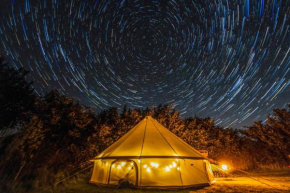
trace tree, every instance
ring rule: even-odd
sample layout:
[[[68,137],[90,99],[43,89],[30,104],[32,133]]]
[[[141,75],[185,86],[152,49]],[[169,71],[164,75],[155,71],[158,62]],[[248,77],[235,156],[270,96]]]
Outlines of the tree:
[[[52,91],[41,98],[37,98],[32,110],[33,115],[28,123],[23,125],[24,129],[20,132],[19,131],[6,149],[5,155],[0,160],[0,173],[8,179],[13,181],[18,180],[22,182],[33,179],[35,183],[44,185],[55,182],[55,176],[64,174],[75,166],[84,162],[92,158],[99,153],[99,147],[95,145],[103,135],[106,137],[107,133],[104,128],[102,130],[96,126],[96,120],[95,115],[91,109],[87,109],[72,99],[65,96],[61,96],[57,91]],[[96,133],[101,133],[101,136],[94,137]]]
[[[256,122],[245,130],[243,132],[251,141],[251,145],[248,149],[248,152],[252,151],[256,162],[259,164],[264,164],[266,165],[275,164],[283,166],[288,162],[288,156],[290,153],[289,147],[290,145],[290,111],[283,109],[274,109],[272,115],[268,117],[266,123],[264,124],[260,121],[261,122]]]
[[[27,81],[24,77],[29,73],[22,68],[17,70],[13,68],[9,67],[9,65],[5,62],[3,57],[0,57],[0,129],[4,129],[8,127],[12,127],[21,122],[22,121],[27,120],[29,111],[33,104],[35,99],[34,91],[32,87],[32,83]]]

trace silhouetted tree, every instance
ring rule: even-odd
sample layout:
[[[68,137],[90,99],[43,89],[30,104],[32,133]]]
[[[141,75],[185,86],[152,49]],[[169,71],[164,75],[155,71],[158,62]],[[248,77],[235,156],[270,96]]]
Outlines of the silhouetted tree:
[[[78,103],[74,102],[74,99],[59,95],[58,91],[52,91],[43,97],[36,100],[34,107],[32,111],[34,114],[31,119],[29,124],[25,124],[23,130],[17,134],[8,147],[4,156],[0,163],[0,174],[6,174],[7,179],[24,181],[34,179],[38,180],[33,182],[53,183],[56,176],[60,173],[64,173],[69,169],[76,165],[88,160],[98,153],[98,147],[89,145],[93,143],[97,145],[98,135],[93,141],[91,138],[97,131],[96,120],[95,115],[91,109],[87,109]]]
[[[290,111],[285,109],[274,109],[272,115],[268,117],[266,122],[264,125],[261,121],[257,122],[242,132],[251,140],[250,146],[252,146],[248,148],[248,152],[252,151],[253,155],[254,160],[257,164],[261,164],[268,165],[274,164],[282,166],[286,164],[288,160],[288,156],[290,153],[289,146],[290,148]]]
[[[11,67],[5,62],[3,57],[0,57],[0,129],[4,129],[8,127],[8,126],[12,127],[23,120],[27,120],[30,109],[34,103],[35,97],[33,93],[33,89],[31,85],[33,83],[26,81],[25,76],[29,73],[22,68],[17,70]]]

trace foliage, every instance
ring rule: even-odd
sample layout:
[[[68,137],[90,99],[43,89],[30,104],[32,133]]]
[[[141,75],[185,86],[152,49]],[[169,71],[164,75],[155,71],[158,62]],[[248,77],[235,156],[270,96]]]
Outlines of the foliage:
[[[32,180],[40,186],[42,182],[54,183],[54,177],[61,173],[65,172],[75,166],[90,158],[98,152],[93,149],[88,150],[86,145],[90,144],[90,138],[95,129],[93,122],[95,120],[95,116],[91,109],[86,109],[78,103],[74,103],[73,99],[61,96],[55,90],[42,98],[38,98],[35,103],[32,110],[34,114],[31,118],[30,123],[25,125],[21,132],[20,131],[7,148],[0,165],[1,170],[0,173],[6,174],[7,181],[22,181]]]
[[[1,108],[0,115],[0,129],[7,129],[7,127],[13,127],[18,123],[27,119],[29,110],[34,102],[35,97],[33,93],[32,84],[31,82],[26,81],[25,76],[29,73],[22,68],[17,70],[13,69],[5,62],[3,57],[0,57],[0,110]]]
[[[242,133],[250,139],[250,143],[249,147],[254,147],[253,149],[249,148],[247,152],[253,152],[254,158],[253,163],[269,165],[275,163],[276,163],[280,166],[286,165],[288,162],[288,155],[290,155],[290,111],[285,109],[273,109],[273,115],[268,116],[266,123],[262,124],[261,122],[256,122],[245,130]],[[257,165],[254,167],[258,167]]]

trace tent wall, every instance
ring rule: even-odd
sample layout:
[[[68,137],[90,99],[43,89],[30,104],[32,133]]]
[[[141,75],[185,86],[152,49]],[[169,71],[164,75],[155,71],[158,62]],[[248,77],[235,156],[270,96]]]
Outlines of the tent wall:
[[[144,158],[139,160],[137,159],[126,160],[124,159],[107,159],[95,161],[94,166],[92,177],[90,182],[99,184],[108,185],[118,185],[120,180],[124,179],[126,177],[125,181],[128,181],[132,184],[141,187],[175,187],[190,186],[211,184],[214,179],[211,170],[209,162],[205,160],[196,159],[184,159],[162,158]]]
[[[211,166],[210,162],[206,160],[205,160],[207,175],[208,173],[208,178],[211,184],[215,182],[215,180]]]
[[[179,163],[176,159],[160,158],[155,158],[153,159],[141,159],[140,164],[141,162],[141,167],[139,168],[140,172],[140,181],[139,186],[182,186],[182,182],[181,177]]]
[[[90,182],[102,184],[107,184],[108,180],[109,169],[111,164],[114,160],[98,160],[94,162],[94,166],[93,171]]]
[[[203,160],[198,160],[186,159],[182,159],[184,160],[180,160],[180,166],[182,177],[184,187],[185,186],[195,185],[200,184],[210,183],[208,176],[210,175],[206,169],[205,165],[207,161]]]

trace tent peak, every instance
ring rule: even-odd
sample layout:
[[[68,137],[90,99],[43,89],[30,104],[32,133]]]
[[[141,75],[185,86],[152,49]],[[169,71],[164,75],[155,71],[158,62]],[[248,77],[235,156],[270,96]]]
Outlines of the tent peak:
[[[162,125],[156,120],[151,116],[144,116],[146,117],[117,141],[96,157],[101,158],[133,156],[146,157],[150,156],[159,157],[170,157],[174,156],[189,157],[197,157],[204,158],[200,153],[177,136],[169,130]]]

